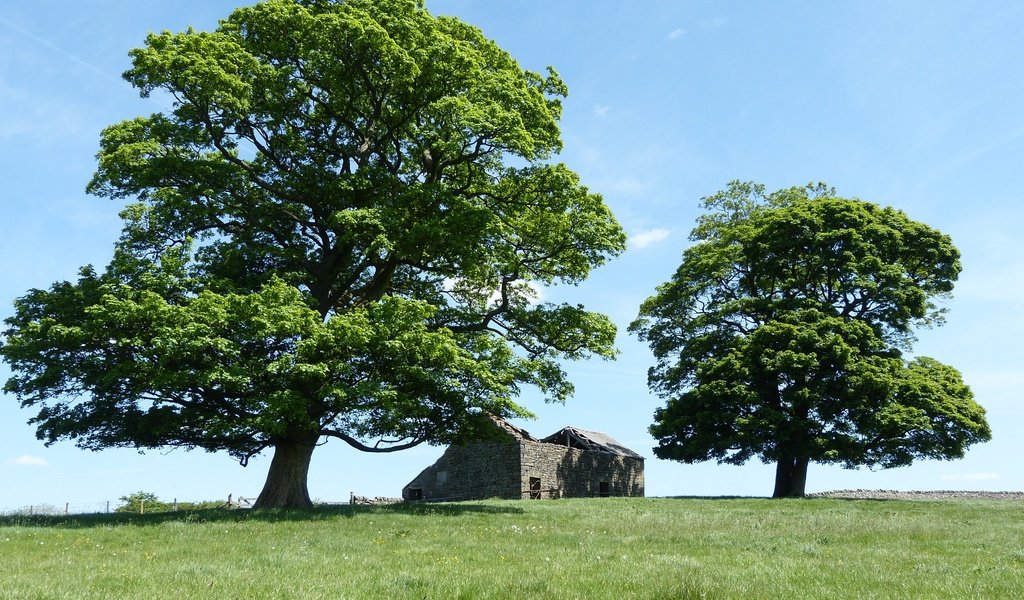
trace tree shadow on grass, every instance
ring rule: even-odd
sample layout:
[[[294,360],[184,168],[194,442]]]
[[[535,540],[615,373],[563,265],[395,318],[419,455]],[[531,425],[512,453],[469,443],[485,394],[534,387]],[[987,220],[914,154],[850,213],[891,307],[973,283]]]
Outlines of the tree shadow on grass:
[[[710,496],[688,495],[683,495],[681,496],[669,496],[659,497],[660,499],[669,500],[690,500],[713,501],[759,500],[770,500],[771,498],[763,496],[748,496],[728,495]]]
[[[525,512],[521,507],[512,506],[512,502],[497,504],[486,504],[474,502],[446,503],[408,503],[404,502],[387,505],[319,505],[307,510],[271,509],[207,509],[160,512],[145,514],[121,513],[64,515],[20,515],[0,516],[0,527],[27,527],[79,529],[124,526],[156,526],[174,522],[184,523],[291,522],[306,522],[335,520],[369,514],[394,514],[457,517],[476,514],[521,514]]]
[[[895,498],[865,497],[821,496],[811,494],[802,497],[790,498],[774,498],[767,496],[698,496],[694,495],[690,496],[672,496],[660,497],[666,500],[688,500],[711,501],[777,501],[782,502],[792,500],[811,502],[812,501],[829,501],[836,500],[847,501],[898,502],[907,500]]]

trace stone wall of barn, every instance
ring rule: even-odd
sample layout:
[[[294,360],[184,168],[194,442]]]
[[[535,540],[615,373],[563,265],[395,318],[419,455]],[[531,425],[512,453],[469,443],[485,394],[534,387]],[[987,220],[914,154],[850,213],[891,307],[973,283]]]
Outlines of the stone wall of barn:
[[[644,496],[644,459],[616,455],[597,451],[586,451],[557,444],[523,440],[521,444],[521,486],[523,498],[575,497],[622,496]]]
[[[402,496],[404,500],[461,500],[491,498],[521,499],[563,497],[644,496],[644,461],[640,458],[627,457],[598,451],[586,451],[557,444],[516,439],[503,443],[483,443],[449,447],[437,462],[423,471],[403,489]]]
[[[492,498],[520,499],[520,452],[518,442],[506,443],[487,443],[449,447],[437,462],[423,471],[403,489],[402,497],[407,500],[458,500]]]

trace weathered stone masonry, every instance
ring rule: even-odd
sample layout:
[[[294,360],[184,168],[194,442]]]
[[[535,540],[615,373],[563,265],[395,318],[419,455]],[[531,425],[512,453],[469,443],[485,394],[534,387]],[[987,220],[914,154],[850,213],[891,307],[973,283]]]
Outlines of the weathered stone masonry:
[[[568,427],[540,441],[525,431],[495,418],[495,425],[502,433],[503,441],[492,441],[449,447],[437,462],[423,471],[403,489],[402,495],[405,500],[463,500],[495,497],[509,499],[612,496],[644,496],[644,458],[620,445],[607,435]]]

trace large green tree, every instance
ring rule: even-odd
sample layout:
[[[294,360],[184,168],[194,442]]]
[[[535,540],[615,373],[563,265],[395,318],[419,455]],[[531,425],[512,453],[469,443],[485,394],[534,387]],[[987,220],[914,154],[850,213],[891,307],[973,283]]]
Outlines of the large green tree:
[[[967,446],[991,438],[983,411],[956,370],[928,357],[903,358],[912,345],[914,327],[941,324],[944,312],[935,302],[950,293],[960,271],[959,254],[948,236],[908,218],[903,212],[855,199],[844,199],[822,184],[767,193],[762,185],[734,182],[726,190],[708,198],[677,272],[642,307],[630,329],[650,344],[657,362],[649,371],[649,386],[667,400],[656,412],[651,431],[658,441],[657,457],[691,463],[710,460],[739,465],[754,457],[777,465],[774,497],[803,496],[808,462],[889,468],[906,465],[918,458],[950,459],[962,456]]]
[[[124,77],[146,96],[154,92],[174,103],[168,111],[115,124],[102,132],[97,171],[87,190],[99,196],[127,200],[122,235],[107,269],[83,268],[78,279],[24,295],[7,323],[2,353],[15,374],[4,387],[32,410],[41,440],[70,439],[87,449],[177,447],[226,451],[243,462],[269,448],[274,455],[257,507],[308,507],[307,472],[314,446],[331,437],[370,452],[399,450],[422,442],[447,443],[473,433],[476,414],[528,415],[515,401],[522,385],[537,385],[549,400],[562,401],[573,391],[558,361],[594,355],[612,357],[615,330],[608,318],[575,305],[544,303],[537,293],[544,285],[581,282],[593,268],[624,249],[624,234],[600,196],[589,191],[567,167],[551,160],[561,147],[558,123],[566,88],[553,69],[542,75],[525,69],[478,30],[454,18],[434,17],[416,0],[271,0],[234,11],[214,32],[152,33]]]

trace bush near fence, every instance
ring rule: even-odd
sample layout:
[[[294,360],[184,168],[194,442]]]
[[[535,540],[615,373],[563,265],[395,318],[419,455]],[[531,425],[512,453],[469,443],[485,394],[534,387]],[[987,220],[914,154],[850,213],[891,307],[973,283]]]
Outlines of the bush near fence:
[[[106,501],[87,503],[72,503],[68,502],[58,505],[43,503],[11,508],[0,509],[0,516],[55,516],[77,514],[131,513],[135,514],[229,508],[251,508],[254,498],[239,497],[233,500],[233,495],[228,495],[227,500],[179,501],[175,498],[170,501],[162,501],[155,494],[141,491],[119,497],[119,501]]]
[[[155,493],[139,491],[121,497],[116,501],[106,501],[87,503],[66,503],[59,505],[43,503],[13,508],[0,509],[0,516],[54,516],[76,514],[86,514],[121,513],[138,514],[215,509],[251,509],[257,498],[240,496],[228,495],[226,500],[180,501],[175,498],[170,501],[161,500]],[[315,505],[350,505],[379,506],[403,502],[403,498],[361,496],[351,492],[348,501],[332,501],[314,500]]]

